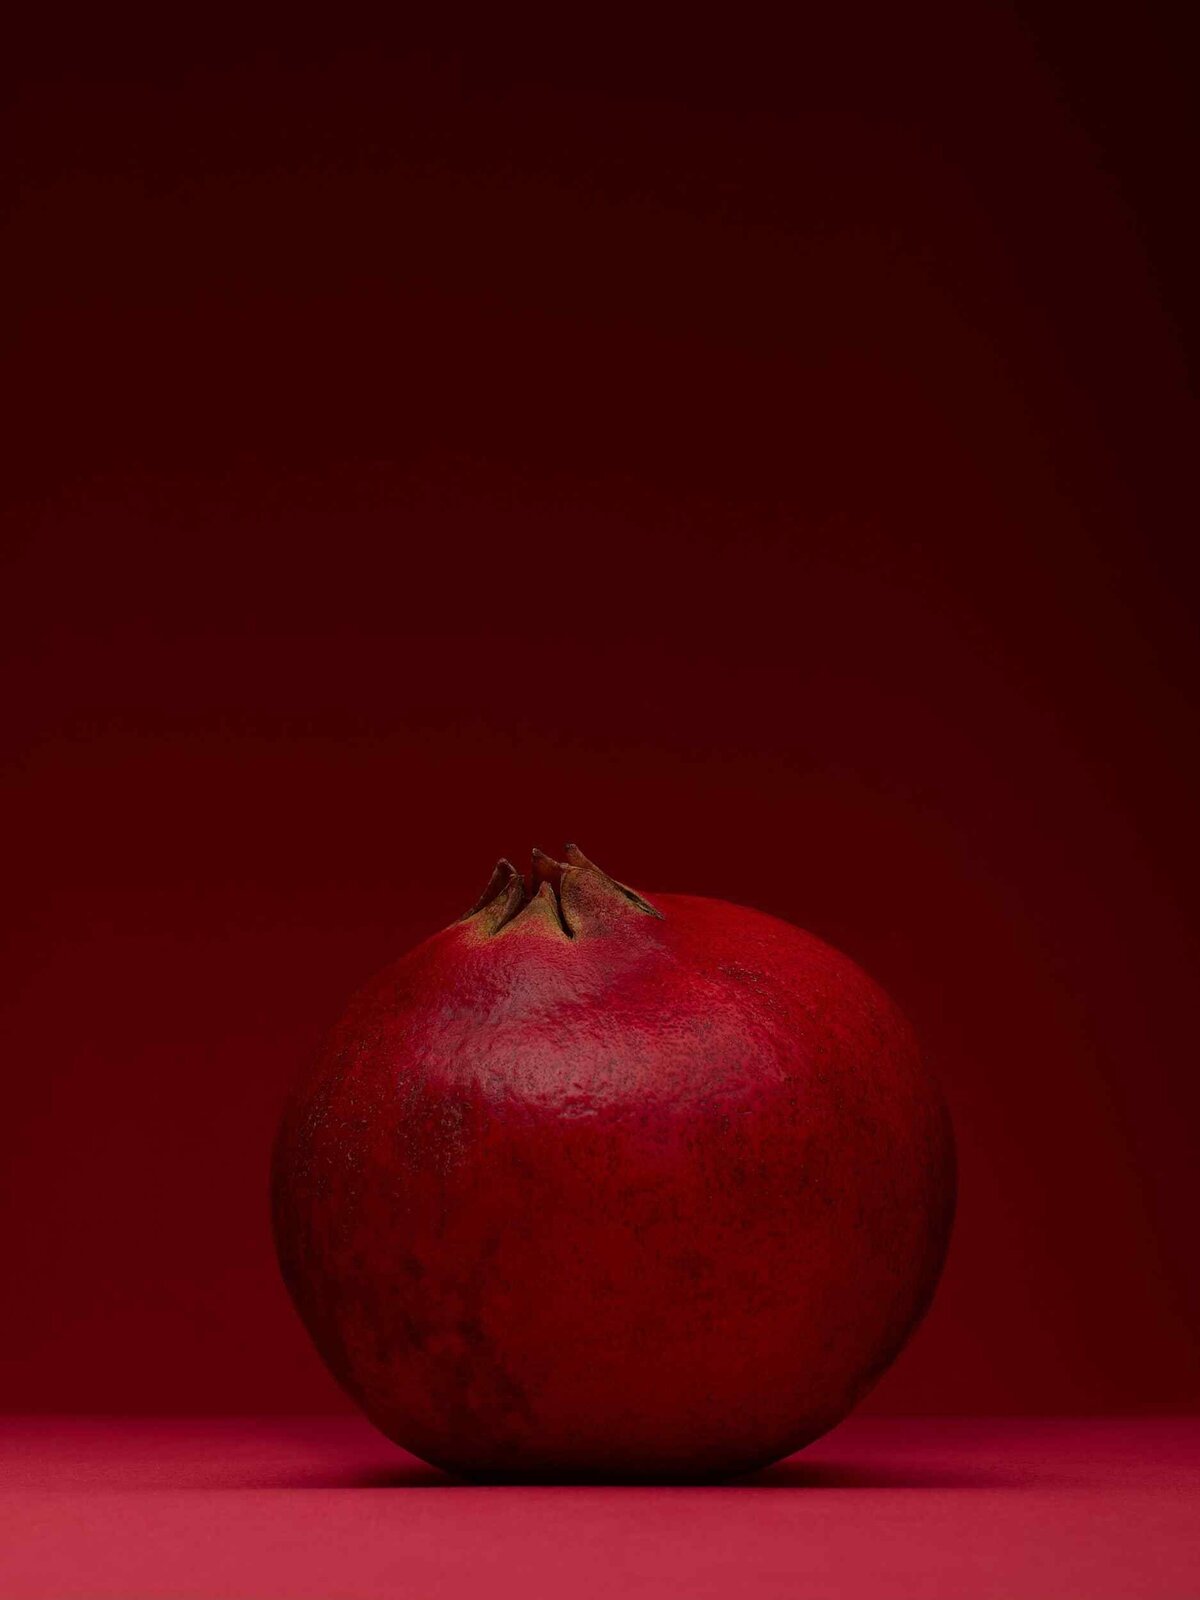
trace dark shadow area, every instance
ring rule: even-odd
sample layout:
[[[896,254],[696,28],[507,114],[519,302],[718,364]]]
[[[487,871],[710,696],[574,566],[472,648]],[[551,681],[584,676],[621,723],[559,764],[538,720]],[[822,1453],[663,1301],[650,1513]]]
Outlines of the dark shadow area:
[[[625,1489],[684,1488],[697,1490],[784,1489],[928,1490],[1017,1489],[1032,1487],[1031,1478],[994,1467],[930,1467],[811,1461],[790,1459],[741,1477],[704,1481],[667,1479],[627,1482],[598,1479],[544,1479],[473,1481],[454,1477],[430,1466],[380,1467],[274,1483],[258,1487],[343,1489],[468,1488],[522,1488],[541,1487]]]
[[[727,1483],[724,1487],[791,1489],[1014,1489],[1031,1487],[1028,1475],[1018,1475],[995,1466],[922,1467],[918,1465],[855,1464],[849,1461],[808,1461],[792,1458]]]
[[[303,1473],[291,1478],[280,1476],[269,1481],[261,1481],[235,1487],[278,1490],[324,1490],[381,1488],[400,1489],[457,1487],[467,1486],[463,1480],[456,1479],[430,1465],[415,1461],[401,1466],[381,1466],[335,1470],[323,1474],[317,1471]]]

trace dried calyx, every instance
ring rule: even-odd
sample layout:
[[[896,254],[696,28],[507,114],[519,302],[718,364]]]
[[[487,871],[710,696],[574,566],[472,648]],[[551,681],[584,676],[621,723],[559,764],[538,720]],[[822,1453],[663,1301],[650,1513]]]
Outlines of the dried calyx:
[[[461,921],[472,923],[481,935],[492,936],[515,926],[533,929],[537,925],[566,937],[607,930],[634,917],[661,918],[663,914],[633,890],[611,878],[588,859],[576,845],[567,844],[561,862],[534,848],[528,882],[507,859],[500,859],[481,897]]]

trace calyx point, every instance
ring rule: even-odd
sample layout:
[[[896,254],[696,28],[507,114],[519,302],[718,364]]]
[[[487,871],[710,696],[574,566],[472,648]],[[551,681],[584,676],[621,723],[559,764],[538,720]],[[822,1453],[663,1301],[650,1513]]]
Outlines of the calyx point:
[[[499,860],[481,896],[460,921],[473,923],[483,936],[494,936],[516,924],[533,929],[536,925],[565,938],[613,930],[635,918],[647,917],[662,920],[663,914],[635,891],[604,873],[574,844],[566,844],[561,861],[534,847],[527,881],[506,857]]]

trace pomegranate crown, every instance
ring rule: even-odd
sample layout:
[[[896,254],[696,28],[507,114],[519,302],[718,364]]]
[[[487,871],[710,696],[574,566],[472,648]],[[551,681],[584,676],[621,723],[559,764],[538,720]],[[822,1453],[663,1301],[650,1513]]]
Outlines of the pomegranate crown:
[[[500,858],[482,895],[460,921],[482,937],[491,937],[517,927],[531,932],[539,929],[568,939],[628,926],[632,918],[662,919],[663,914],[635,891],[602,871],[574,844],[565,845],[561,862],[534,847],[528,881],[507,858]]]

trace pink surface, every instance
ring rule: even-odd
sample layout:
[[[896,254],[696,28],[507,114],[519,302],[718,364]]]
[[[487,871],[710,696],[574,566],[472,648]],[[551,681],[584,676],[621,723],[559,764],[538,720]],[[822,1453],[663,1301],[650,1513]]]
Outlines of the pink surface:
[[[107,1420],[38,1418],[9,1420],[2,1447],[0,1594],[7,1600],[95,1600],[99,1597],[247,1600],[261,1596],[355,1600],[369,1596],[607,1596],[754,1597],[911,1595],[925,1597],[1184,1597],[1200,1595],[1200,1419],[1076,1420],[854,1419],[801,1455],[751,1479],[708,1488],[493,1488],[458,1485],[396,1451],[358,1419]]]

